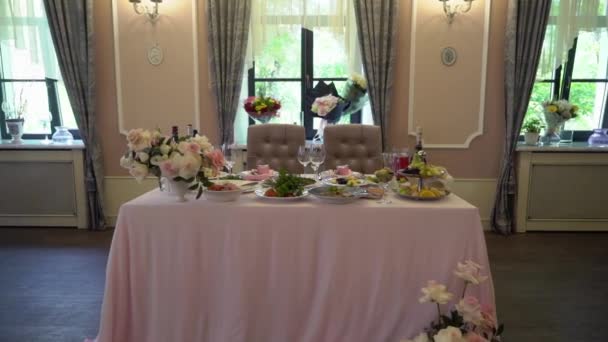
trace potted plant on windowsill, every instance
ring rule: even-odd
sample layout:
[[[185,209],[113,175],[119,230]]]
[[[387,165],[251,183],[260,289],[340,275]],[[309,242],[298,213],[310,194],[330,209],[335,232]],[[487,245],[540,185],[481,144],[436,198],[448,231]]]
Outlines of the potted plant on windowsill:
[[[2,110],[5,114],[5,122],[8,132],[12,138],[11,143],[21,143],[22,139],[24,122],[24,114],[26,110],[27,106],[27,101],[23,97],[23,91],[22,91],[19,98],[19,103],[17,108],[13,108],[6,102],[2,102]]]
[[[522,129],[524,132],[524,140],[527,145],[536,145],[538,142],[541,130],[544,126],[541,120],[537,118],[530,118],[523,124]]]

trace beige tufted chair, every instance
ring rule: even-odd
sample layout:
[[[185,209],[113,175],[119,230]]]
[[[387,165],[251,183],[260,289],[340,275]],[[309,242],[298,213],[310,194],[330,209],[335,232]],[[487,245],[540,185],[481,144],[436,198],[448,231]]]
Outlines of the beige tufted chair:
[[[263,124],[249,126],[248,130],[247,149],[247,169],[254,169],[259,164],[269,164],[272,169],[277,171],[283,168],[292,173],[303,173],[303,166],[297,161],[298,146],[305,145],[305,129],[301,126],[285,124]]]
[[[383,167],[381,135],[380,127],[377,126],[354,124],[348,125],[331,125],[326,127],[324,131],[324,143],[326,151],[325,169],[335,169],[337,165],[349,165],[351,170],[369,174]]]

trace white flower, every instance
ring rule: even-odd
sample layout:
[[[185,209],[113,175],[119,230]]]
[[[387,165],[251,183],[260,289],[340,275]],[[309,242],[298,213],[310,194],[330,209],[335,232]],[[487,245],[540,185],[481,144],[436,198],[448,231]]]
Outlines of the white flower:
[[[462,315],[465,322],[474,324],[475,325],[480,325],[483,320],[480,303],[478,301],[476,297],[468,296],[463,299],[461,299],[459,303],[455,305],[458,312]]]
[[[212,149],[213,151],[213,146],[209,141],[209,140],[206,136],[202,136],[200,135],[190,139],[190,141],[195,143],[199,145],[202,153],[206,153],[211,151]]]
[[[426,333],[421,333],[413,339],[409,340],[410,339],[401,341],[402,342],[430,342],[430,341]]]
[[[162,175],[168,178],[173,179],[173,178],[178,176],[179,170],[179,164],[178,166],[179,160],[176,159],[178,158],[168,158],[160,163],[159,167],[160,167]]]
[[[200,153],[201,148],[199,144],[195,142],[185,141],[183,141],[178,144],[178,152],[179,150],[182,154],[191,153],[196,153],[196,154]]]
[[[131,154],[129,152],[129,156],[122,156],[120,159],[120,165],[121,167],[126,169],[130,169],[134,162],[135,161],[131,158]]]
[[[441,330],[433,337],[434,341],[435,342],[466,342],[466,340],[462,335],[460,329],[453,327],[448,327],[446,328]]]
[[[453,294],[449,293],[445,285],[436,282],[432,280],[428,282],[427,287],[422,288],[421,290],[423,293],[425,295],[418,300],[422,303],[427,302],[434,302],[440,304],[446,304],[453,298]]]
[[[187,154],[180,158],[179,170],[178,175],[185,179],[190,179],[195,177],[201,167],[201,159],[196,157],[196,156],[191,154]]]
[[[139,152],[137,155],[139,160],[144,163],[148,161],[149,158],[149,154],[145,152]]]
[[[154,155],[150,160],[150,164],[157,166],[159,166],[161,163],[169,158],[168,155]]]
[[[477,285],[484,281],[488,279],[488,276],[481,275],[480,273],[482,266],[470,260],[467,260],[463,263],[458,262],[457,267],[454,273],[456,276],[464,280],[465,282]]]
[[[163,155],[168,155],[171,150],[171,146],[167,145],[168,144],[164,144],[160,146],[160,150]]]
[[[142,151],[143,149],[151,147],[151,141],[152,137],[150,132],[142,129],[134,129],[129,131],[126,138],[128,143],[129,148],[133,151],[138,152]]]
[[[133,163],[133,164],[129,170],[129,173],[139,182],[141,182],[148,174],[148,168],[146,165],[139,163],[135,162],[137,163]]]

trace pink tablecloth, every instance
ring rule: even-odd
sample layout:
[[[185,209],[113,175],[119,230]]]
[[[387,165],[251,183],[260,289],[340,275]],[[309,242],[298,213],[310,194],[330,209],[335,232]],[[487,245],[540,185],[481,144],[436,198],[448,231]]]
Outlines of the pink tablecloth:
[[[462,285],[451,273],[457,261],[471,258],[484,265],[489,273],[485,242],[477,209],[453,194],[441,202],[413,202],[396,199],[389,206],[363,200],[351,205],[328,205],[312,200],[286,204],[265,202],[248,195],[233,203],[213,203],[202,200],[179,203],[164,193],[152,191],[122,206],[109,257],[98,342],[176,342],[185,341],[240,342],[363,342],[398,341],[423,329],[436,316],[435,305],[418,303],[421,288],[429,279],[444,282],[455,293],[462,292]],[[469,292],[479,296],[483,303],[494,305],[492,280]]]

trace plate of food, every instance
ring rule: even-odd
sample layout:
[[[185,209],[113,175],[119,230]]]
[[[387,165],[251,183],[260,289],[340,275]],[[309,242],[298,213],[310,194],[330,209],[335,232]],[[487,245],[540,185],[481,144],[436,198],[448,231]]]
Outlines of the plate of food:
[[[359,188],[349,187],[329,186],[327,185],[314,188],[309,191],[313,196],[324,202],[334,204],[344,204],[351,203],[361,197],[365,197],[368,193],[366,191]]]
[[[302,186],[306,189],[307,188],[311,188],[316,186],[317,182],[315,179],[311,178],[298,176],[294,176],[298,182],[300,182]],[[270,187],[274,186],[275,180],[275,178],[269,178],[262,182],[261,185],[265,187]]]
[[[252,192],[259,186],[260,182],[258,181],[250,181],[239,179],[231,179],[221,178],[223,179],[213,180],[214,185],[215,184],[221,185],[230,184],[228,183],[233,184],[239,187],[243,193],[247,193]]]
[[[256,169],[251,170],[244,171],[239,174],[239,175],[243,180],[256,181],[263,181],[269,178],[277,176],[278,174],[277,172],[273,170],[269,170],[265,171],[262,173]]]
[[[322,183],[326,185],[332,186],[349,187],[356,187],[363,186],[369,183],[364,179],[353,176],[331,176],[323,179]]]
[[[299,200],[308,196],[308,192],[305,188],[301,177],[287,173],[285,170],[281,170],[277,177],[265,183],[268,187],[254,190],[256,195],[261,198],[274,200],[287,201]]]
[[[214,183],[207,187],[208,188],[204,191],[204,195],[207,200],[215,202],[227,202],[236,201],[240,196],[242,192],[241,188],[235,184],[230,182],[224,182],[226,183],[218,184]]]

